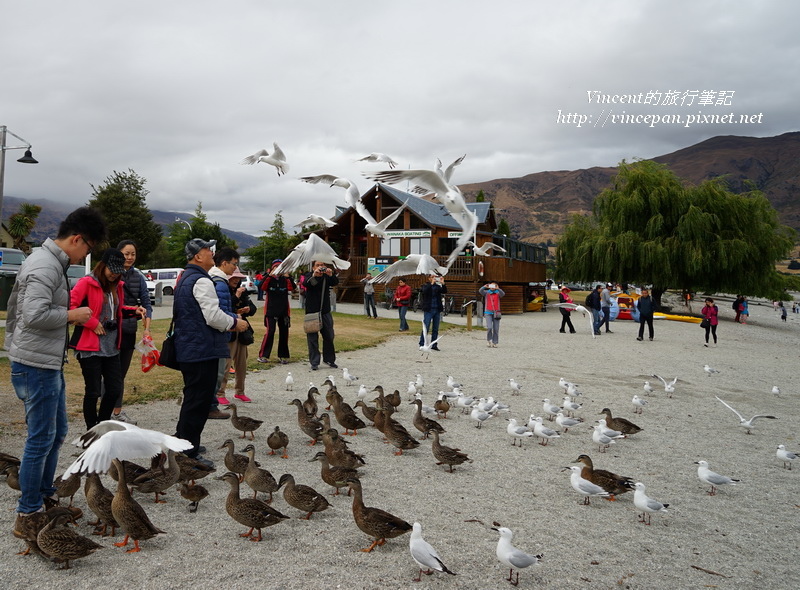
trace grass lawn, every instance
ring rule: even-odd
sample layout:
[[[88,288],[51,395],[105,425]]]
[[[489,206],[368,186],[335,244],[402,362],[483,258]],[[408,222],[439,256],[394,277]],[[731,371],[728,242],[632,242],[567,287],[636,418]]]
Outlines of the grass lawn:
[[[416,345],[422,322],[409,319],[410,332],[398,334],[399,319],[395,318],[370,319],[365,316],[334,313],[337,352],[345,352],[374,346],[393,336],[412,339]],[[125,405],[148,402],[154,400],[177,399],[181,394],[183,384],[180,372],[157,366],[145,374],[140,369],[138,353],[134,353],[134,358],[125,383]],[[68,413],[74,416],[81,414],[84,389],[83,379],[78,361],[70,354],[70,361],[65,367]],[[252,324],[255,331],[255,343],[249,347],[248,370],[267,369],[276,366],[277,341],[273,348],[273,356],[269,364],[261,364],[257,362],[258,349],[265,332],[261,312],[254,315]],[[290,330],[289,347],[293,361],[307,360],[307,348],[305,335],[302,329],[302,314],[298,313],[299,319],[293,316],[293,324]],[[151,328],[155,343],[159,349],[169,325],[169,319],[152,321]],[[10,363],[8,358],[0,358],[0,383],[4,384],[2,389],[14,392],[10,385]],[[443,321],[439,330],[466,329]],[[0,327],[0,337],[5,338],[5,331]]]

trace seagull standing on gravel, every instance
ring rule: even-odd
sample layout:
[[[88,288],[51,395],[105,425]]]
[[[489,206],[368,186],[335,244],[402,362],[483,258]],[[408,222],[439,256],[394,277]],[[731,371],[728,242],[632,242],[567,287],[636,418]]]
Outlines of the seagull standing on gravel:
[[[634,413],[643,414],[643,409],[648,403],[648,401],[641,398],[637,395],[633,395],[632,402],[634,406]]]
[[[409,545],[410,552],[413,559],[419,567],[419,571],[417,577],[412,580],[420,583],[422,574],[431,575],[433,570],[453,575],[457,575],[445,566],[435,549],[422,538],[422,528],[420,522],[415,522],[413,525]]]
[[[779,396],[781,392],[780,388],[776,385],[772,387],[771,392],[773,394]]]
[[[368,394],[370,392],[369,391],[365,384],[362,383],[359,388],[359,390],[357,393],[357,398],[360,400],[364,400]]]
[[[558,413],[562,411],[562,408],[551,403],[549,399],[547,398],[542,400],[543,403],[542,407],[544,412],[548,415],[548,419],[552,421]]]
[[[664,504],[648,497],[645,493],[645,484],[638,482],[634,484],[635,489],[634,498],[634,504],[637,509],[642,511],[639,521],[646,525],[650,525],[650,514],[656,512],[667,512],[666,508],[670,505]]]
[[[592,441],[599,445],[599,451],[604,453],[610,445],[615,443],[615,440],[608,436],[603,433],[599,424],[593,427]],[[614,438],[622,438],[621,436]]]
[[[783,465],[784,469],[787,469],[787,463],[790,471],[792,468],[792,461],[798,458],[798,454],[786,450],[785,446],[782,444],[777,446],[776,456],[779,460],[783,461]]]
[[[716,495],[718,487],[722,485],[736,485],[740,480],[721,475],[709,469],[706,461],[702,460],[694,462],[699,466],[697,470],[697,474],[700,481],[711,486],[711,488],[707,493],[710,495]]]
[[[563,398],[562,403],[563,409],[565,413],[574,416],[574,412],[581,410],[583,404],[579,404],[573,401],[571,397],[568,395]]]
[[[530,555],[514,547],[511,541],[514,533],[509,529],[505,527],[492,527],[492,530],[497,531],[500,535],[496,550],[496,554],[499,562],[510,569],[508,580],[514,586],[518,585],[519,574],[519,570],[535,565],[542,559],[543,555]],[[518,570],[515,578],[513,575],[515,569]]]
[[[359,379],[357,376],[353,375],[349,372],[348,368],[344,368],[342,369],[343,373],[343,377],[346,382],[346,385],[349,386]]]
[[[720,373],[720,371],[712,367],[711,367],[707,364],[705,364],[703,368],[707,375],[710,376],[716,373]]]
[[[417,392],[421,393],[423,392],[424,384],[424,380],[421,374],[416,374],[415,377],[415,382],[414,382],[417,389]]]
[[[451,390],[457,387],[462,388],[463,386],[454,379],[452,375],[448,375],[447,378],[447,385]]]
[[[524,426],[519,426],[516,419],[508,419],[507,432],[512,438],[512,446],[516,446],[516,441],[519,440],[519,446],[522,447],[522,439],[532,437],[533,433],[530,429]]]
[[[509,385],[512,390],[512,395],[518,395],[521,391],[521,385],[513,378],[509,378],[508,381]]]
[[[568,383],[566,390],[567,395],[573,399],[582,395],[582,393],[578,390],[578,386],[573,383]]]
[[[285,380],[286,391],[292,391],[293,389],[294,379],[291,372],[288,372],[287,376]]]
[[[584,496],[583,505],[589,505],[591,496],[603,497],[607,498],[611,495],[599,486],[588,480],[584,479],[581,475],[582,466],[573,466],[564,469],[569,469],[571,473],[570,481],[572,486],[575,491]]]
[[[578,418],[566,417],[563,412],[559,412],[556,417],[555,421],[558,425],[564,429],[565,434],[569,428],[582,424],[583,420]]]
[[[411,400],[416,396],[418,392],[414,381],[409,381],[408,383],[407,394],[409,400]]]
[[[483,423],[492,417],[492,414],[481,410],[476,407],[473,407],[470,414],[470,418],[477,422],[476,428],[480,429]]]
[[[746,433],[751,435],[751,431],[754,427],[754,424],[756,420],[760,418],[771,419],[778,419],[774,416],[770,415],[756,415],[752,416],[749,420],[745,420],[743,416],[736,410],[731,406],[717,396],[715,396],[716,399],[728,408],[735,413],[739,420],[739,425],[744,428],[746,428]]]
[[[541,439],[539,443],[540,445],[545,446],[548,444],[549,440],[560,437],[560,434],[556,431],[543,425],[541,417],[533,417],[533,435]]]
[[[278,176],[286,173],[289,169],[284,152],[280,148],[277,143],[273,142],[273,152],[271,156],[265,148],[241,160],[239,164],[247,165],[251,165],[259,163],[263,163],[271,165],[276,168]]]
[[[650,395],[654,391],[649,381],[645,381],[644,384],[643,389],[645,393],[645,395]]]

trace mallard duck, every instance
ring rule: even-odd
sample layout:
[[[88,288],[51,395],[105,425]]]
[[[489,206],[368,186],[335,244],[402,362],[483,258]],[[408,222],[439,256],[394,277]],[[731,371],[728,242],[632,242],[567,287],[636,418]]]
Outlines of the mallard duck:
[[[609,408],[603,408],[600,414],[606,414],[606,423],[609,428],[622,432],[625,436],[635,434],[641,431],[643,429],[625,418],[613,418]]]
[[[177,453],[175,458],[180,470],[179,482],[193,484],[198,480],[206,477],[217,470],[217,469],[195,459],[189,457],[182,453]]]
[[[125,533],[125,537],[121,542],[113,544],[118,547],[126,547],[130,538],[134,539],[134,547],[126,551],[128,553],[141,551],[138,541],[149,539],[156,535],[166,533],[153,525],[141,505],[133,499],[128,488],[124,469],[118,458],[111,461],[116,465],[119,478],[116,492],[111,506],[113,518],[117,521]]]
[[[0,473],[4,472],[7,466],[12,465],[20,466],[21,460],[18,458],[9,454],[0,451]]]
[[[399,536],[412,530],[412,525],[405,521],[381,509],[364,506],[361,482],[356,479],[349,479],[347,483],[353,493],[353,500],[352,509],[355,522],[359,529],[375,539],[369,547],[361,550],[363,552],[370,552],[377,546],[385,544],[386,539]]]
[[[311,386],[308,391],[307,398],[302,404],[304,410],[309,417],[316,417],[318,410],[318,405],[315,396],[319,396],[319,392],[318,388]]]
[[[247,446],[241,451],[247,454],[248,458],[248,464],[244,474],[244,482],[254,490],[254,494],[253,498],[257,498],[258,492],[269,493],[269,498],[268,503],[272,503],[272,493],[278,490],[278,485],[271,473],[267,470],[258,467],[255,458],[255,448],[252,444]]]
[[[10,464],[5,467],[4,473],[6,476],[6,481],[8,486],[12,489],[17,491],[21,491],[19,483],[19,465]]]
[[[318,418],[322,426],[322,435],[331,429],[331,422],[329,414],[327,412],[323,412]]]
[[[416,406],[416,411],[413,417],[413,424],[423,435],[422,439],[427,439],[429,431],[436,431],[440,433],[446,432],[444,428],[436,421],[422,415],[422,400],[417,399],[409,403]]]
[[[328,404],[325,410],[331,410],[333,403],[333,401],[337,399],[341,400],[342,396],[338,392],[337,388],[333,385],[330,385],[328,390],[326,393],[326,400]]]
[[[18,517],[16,521],[12,532],[14,536],[24,541],[27,546],[25,550],[18,553],[18,555],[27,555],[33,552],[39,555],[47,557],[40,549],[38,545],[37,538],[38,534],[45,525],[60,511],[69,510],[66,508],[56,507],[47,510],[34,513],[24,517]]]
[[[356,469],[333,466],[332,467],[325,452],[319,451],[309,462],[317,461],[321,462],[321,477],[324,482],[332,486],[335,490],[334,495],[338,495],[341,487],[347,487],[346,479],[358,479],[358,473]],[[350,491],[348,488],[348,495],[350,495]]]
[[[610,471],[599,469],[594,469],[592,460],[588,455],[582,454],[573,462],[584,464],[581,471],[581,477],[595,484],[610,494],[609,500],[614,501],[615,496],[628,492],[634,489],[634,480],[628,477],[618,475]]]
[[[382,434],[386,423],[389,416],[389,412],[384,409],[379,407],[376,411],[374,416],[373,427],[380,431]]]
[[[69,497],[70,501],[69,504],[70,508],[73,504],[73,499],[75,494],[80,489],[81,479],[81,474],[72,474],[63,480],[63,476],[59,476],[54,482],[54,486],[56,487],[56,495],[60,498],[58,499]]]
[[[330,506],[329,502],[320,494],[312,488],[306,485],[296,484],[293,476],[289,474],[285,474],[280,477],[279,484],[279,488],[283,486],[283,494],[284,498],[288,504],[298,509],[307,513],[304,519],[308,520],[314,512],[322,512]]]
[[[382,386],[378,385],[373,389],[373,392],[377,391],[379,396],[372,400],[378,410],[385,410],[387,417],[394,413],[396,407],[390,404],[384,395],[384,391]]]
[[[451,473],[453,472],[453,466],[467,462],[471,463],[472,461],[468,456],[457,448],[448,447],[440,444],[439,435],[438,431],[432,430],[431,433],[433,437],[432,446],[432,451],[433,455],[437,461],[437,465],[447,464]]]
[[[399,411],[402,402],[402,398],[399,390],[394,390],[394,392],[384,397],[385,401],[389,403],[395,411]]]
[[[275,452],[283,447],[283,453],[280,458],[288,458],[287,448],[288,446],[288,435],[280,430],[280,426],[276,426],[273,432],[268,436],[267,443],[271,450],[268,454],[273,455],[277,453]]]
[[[125,472],[125,480],[132,482],[138,477],[148,472],[150,470],[143,466],[128,460],[124,460],[120,462]],[[119,477],[116,465],[112,462],[107,474],[115,481],[119,482]]]
[[[366,424],[357,416],[351,406],[344,402],[340,397],[335,399],[332,405],[335,416],[339,424],[345,428],[345,433],[346,435],[350,434],[349,430],[353,431],[352,435],[357,435],[357,430],[365,428]]]
[[[356,407],[360,407],[365,418],[370,422],[374,422],[377,409],[369,406],[362,400],[358,400],[355,405]]]
[[[192,483],[182,482],[180,493],[183,498],[190,501],[188,508],[189,513],[196,513],[200,501],[207,497],[209,494],[208,490],[202,485]]]
[[[434,410],[445,419],[447,419],[447,414],[451,407],[450,403],[447,400],[444,395],[440,395],[437,400],[434,404]]]
[[[229,472],[218,478],[229,483],[231,489],[226,500],[226,511],[234,520],[250,528],[247,532],[238,535],[242,537],[248,537],[251,541],[258,542],[262,540],[262,529],[276,524],[289,517],[281,513],[264,502],[260,500],[248,498],[242,499],[239,495],[239,487],[240,483],[238,477],[235,473]],[[258,531],[258,536],[253,538],[252,534],[254,529]]]
[[[180,478],[180,468],[176,460],[174,451],[168,449],[166,458],[162,453],[158,466],[139,476],[130,484],[132,488],[141,493],[155,493],[154,503],[165,503],[165,500],[160,500],[159,496],[164,494],[167,490],[178,482]],[[164,465],[165,461],[167,465],[165,469]]]
[[[37,544],[40,550],[52,560],[57,563],[65,563],[63,569],[70,569],[69,562],[89,555],[99,549],[104,548],[90,539],[79,534],[71,528],[60,526],[71,520],[72,516],[68,509],[55,509],[59,511],[53,517],[40,531],[37,536]]]
[[[408,432],[402,424],[391,418],[387,418],[383,430],[384,435],[389,442],[399,450],[394,455],[402,455],[404,450],[409,450],[418,447],[420,443]]]
[[[263,420],[259,420],[246,416],[239,416],[237,406],[235,403],[230,403],[227,409],[233,413],[230,419],[232,425],[238,430],[244,432],[240,438],[245,439],[247,432],[251,433],[250,440],[254,440],[254,432],[263,424]]]
[[[303,408],[302,403],[299,399],[294,399],[287,405],[294,405],[297,407],[298,415],[298,425],[303,432],[312,439],[308,446],[312,446],[317,443],[322,432],[323,427],[319,420],[309,417],[305,412]]]
[[[224,464],[228,470],[238,474],[239,476],[240,483],[243,481],[245,472],[249,461],[247,456],[235,453],[235,448],[232,439],[227,439],[219,449],[227,448],[227,452],[224,458]]]
[[[350,469],[356,469],[365,464],[364,457],[347,448],[347,442],[339,436],[337,429],[329,429],[323,436],[323,443],[325,447],[325,453],[330,464],[335,467],[340,467]]]
[[[107,528],[111,527],[111,536],[115,535],[116,529],[119,525],[113,516],[111,506],[114,496],[112,492],[104,487],[98,473],[87,473],[84,492],[88,506],[97,517],[96,523],[92,523],[96,528],[93,534],[107,536]]]

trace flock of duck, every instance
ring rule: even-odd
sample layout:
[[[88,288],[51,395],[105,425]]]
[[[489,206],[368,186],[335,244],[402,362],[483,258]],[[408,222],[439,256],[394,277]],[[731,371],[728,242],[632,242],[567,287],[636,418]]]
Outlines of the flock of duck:
[[[477,428],[509,411],[509,406],[491,398],[466,397],[456,380],[448,375],[448,391],[440,391],[432,408],[422,403],[423,379],[420,374],[409,384],[405,401],[398,390],[386,395],[382,386],[359,387],[355,407],[347,403],[337,389],[332,375],[324,381],[326,412],[320,408],[320,390],[311,384],[304,400],[296,398],[288,403],[297,409],[297,425],[311,447],[320,443],[322,448],[307,460],[320,463],[320,479],[336,495],[345,490],[352,499],[353,523],[373,541],[361,551],[370,552],[391,539],[410,532],[409,551],[421,574],[436,571],[452,575],[434,548],[423,539],[421,523],[411,523],[382,509],[365,505],[359,469],[366,464],[365,456],[350,448],[346,435],[357,441],[358,431],[374,427],[395,450],[395,455],[417,448],[428,438],[434,462],[453,473],[454,467],[473,462],[465,451],[442,444],[439,437],[447,432],[442,425],[451,411],[467,414]],[[215,469],[182,454],[192,446],[185,440],[120,422],[103,421],[73,442],[84,451],[57,481],[59,498],[69,498],[69,507],[56,506],[30,522],[30,528],[19,535],[27,546],[25,553],[34,552],[69,568],[70,561],[85,557],[103,547],[66,525],[81,511],[73,506],[73,497],[79,490],[83,476],[86,504],[96,517],[94,535],[114,536],[118,527],[125,533],[123,540],[113,545],[135,552],[142,550],[138,543],[162,533],[131,493],[152,494],[156,504],[168,489],[178,485],[192,513],[210,493],[198,481],[214,473]],[[294,517],[308,519],[332,506],[323,491],[298,483],[289,472],[276,478],[256,460],[256,447],[251,441],[238,453],[232,437],[219,446],[226,451],[223,461],[227,471],[217,478],[230,486],[224,507],[231,518],[248,529],[239,535],[255,542],[263,541],[262,530]],[[649,526],[651,514],[667,512],[668,505],[645,495],[645,484],[595,466],[589,454],[580,454],[568,469],[572,488],[588,505],[593,497],[611,500],[632,490],[639,521]],[[521,446],[525,438],[538,439],[543,446],[585,423],[575,415],[583,408],[579,387],[561,378],[564,397],[560,406],[542,399],[542,417],[532,414],[526,425],[508,417],[506,429],[512,444]],[[614,415],[606,406],[592,428],[592,439],[601,454],[614,443],[642,432],[631,420]],[[498,533],[497,560],[509,569],[507,580],[516,586],[520,570],[539,563],[543,556],[524,552],[512,545],[512,531],[496,522],[492,529]],[[240,414],[238,406],[231,404],[231,426],[240,434],[238,438],[254,441],[263,421]],[[698,461],[698,479],[712,487],[708,493],[713,496],[721,485],[735,485],[739,480],[710,471],[707,461]],[[267,437],[268,454],[288,458],[289,435],[276,425]],[[8,484],[15,488],[19,458],[0,453],[0,472],[6,473]],[[415,406],[411,423],[419,434],[411,434],[395,415],[403,404]],[[797,455],[779,445],[776,455],[789,468]],[[273,506],[273,495],[281,490],[285,504],[299,513]],[[104,472],[117,482],[115,494],[104,486],[100,476]],[[523,388],[515,379],[508,379],[512,395],[518,395]],[[132,458],[153,457],[149,466],[135,464]],[[344,369],[346,385],[354,384],[359,379]],[[748,421],[738,416],[749,433],[757,416]],[[641,414],[647,402],[637,403],[634,395],[634,410]],[[664,385],[673,393],[677,379]],[[545,418],[554,423],[553,428],[544,425]],[[653,391],[645,383],[645,396]],[[332,427],[331,412],[339,428]],[[244,493],[245,485],[253,495]]]

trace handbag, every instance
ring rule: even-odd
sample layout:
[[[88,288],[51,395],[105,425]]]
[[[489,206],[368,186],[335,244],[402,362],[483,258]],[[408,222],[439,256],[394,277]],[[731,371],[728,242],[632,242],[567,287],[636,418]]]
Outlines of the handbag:
[[[247,321],[247,329],[244,331],[237,334],[237,338],[239,343],[243,345],[250,345],[254,343],[254,330],[251,324],[246,320],[243,321]]]
[[[306,334],[315,333],[319,333],[322,327],[322,322],[321,315],[318,311],[314,313],[306,313],[304,317],[303,329]]]
[[[712,325],[711,324],[710,320],[706,317],[701,321],[700,326],[701,328],[705,329],[710,327]]]
[[[500,310],[496,310],[494,313],[494,319],[500,320],[502,317],[501,311]]]
[[[177,359],[177,352],[175,346],[173,327],[174,325],[174,319],[171,323],[165,339],[162,344],[162,348],[159,357],[159,365],[176,370],[180,370],[180,365]]]

